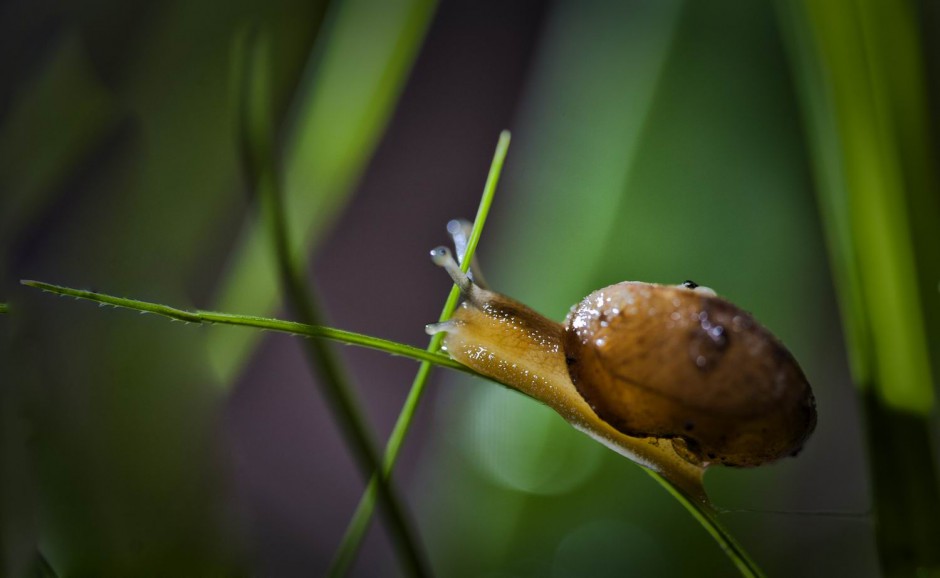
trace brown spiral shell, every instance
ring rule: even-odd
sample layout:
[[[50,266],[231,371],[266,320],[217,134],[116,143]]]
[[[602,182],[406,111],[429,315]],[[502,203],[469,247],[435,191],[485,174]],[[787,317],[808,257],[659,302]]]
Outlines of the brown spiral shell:
[[[576,388],[602,419],[629,436],[671,438],[677,449],[691,461],[739,466],[755,466],[798,453],[816,425],[815,399],[806,378],[790,352],[748,313],[719,297],[685,287],[625,282],[594,291],[573,308],[565,323],[565,353],[569,374]]]

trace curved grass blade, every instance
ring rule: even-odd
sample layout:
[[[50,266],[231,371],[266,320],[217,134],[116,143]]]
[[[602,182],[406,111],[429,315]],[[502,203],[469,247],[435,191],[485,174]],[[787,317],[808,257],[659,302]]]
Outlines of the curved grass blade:
[[[379,141],[417,55],[437,5],[434,0],[396,0],[382,3],[382,18],[376,17],[375,3],[359,0],[332,3],[302,82],[286,124],[283,147],[284,200],[292,209],[289,216],[292,245],[301,257],[309,256],[344,203]],[[278,295],[276,258],[268,248],[267,222],[247,222],[233,252],[212,306],[223,310],[272,312]],[[257,343],[257,336],[211,333],[208,348],[211,363],[221,383],[230,384]]]
[[[280,281],[280,288],[287,303],[303,323],[318,326],[323,316],[317,293],[306,279],[305,260],[294,256],[282,184],[282,177],[276,160],[274,131],[268,89],[269,60],[264,37],[256,33],[250,37],[244,65],[245,81],[242,91],[242,139],[243,156],[255,192],[261,203],[265,219],[269,224]],[[381,459],[360,402],[353,390],[348,372],[328,343],[320,339],[306,340],[303,348],[311,373],[318,378],[316,382],[343,434],[345,443],[365,478],[381,468]],[[426,576],[430,573],[413,526],[408,519],[403,501],[388,478],[381,478],[377,487],[391,540],[404,569],[412,576]]]

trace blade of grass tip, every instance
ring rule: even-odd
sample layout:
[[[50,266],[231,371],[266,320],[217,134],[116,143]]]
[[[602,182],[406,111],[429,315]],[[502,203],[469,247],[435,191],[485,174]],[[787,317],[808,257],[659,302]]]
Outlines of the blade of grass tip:
[[[5,314],[9,312],[9,305],[5,303],[0,303],[0,314]]]
[[[174,320],[198,324],[215,324],[246,327],[278,332],[305,338],[314,337],[328,339],[346,344],[372,349],[464,372],[473,375],[478,374],[448,357],[438,353],[431,353],[426,350],[384,339],[329,327],[306,324],[272,318],[197,310],[187,311],[164,305],[60,286],[38,281],[22,280],[23,285],[61,296],[66,296],[144,313],[152,313]]]
[[[348,526],[329,573],[332,577],[343,576],[348,572],[362,543],[374,509],[379,476],[374,474]],[[394,467],[418,406],[423,395],[431,367],[430,363],[422,363],[417,372],[408,395],[386,446],[385,459],[381,473],[383,477],[389,477]],[[469,269],[485,223],[506,158],[511,138],[510,132],[504,130],[500,135],[463,260],[460,267],[465,273]],[[446,321],[453,314],[459,299],[459,290],[455,285],[451,289],[438,321]],[[443,333],[436,333],[430,340],[426,352],[433,353],[439,351],[443,338]]]
[[[253,183],[270,227],[282,291],[291,308],[301,321],[310,325],[319,325],[323,316],[317,295],[306,280],[304,265],[292,253],[280,173],[275,154],[274,132],[267,86],[268,59],[261,39],[256,34],[247,52],[245,65],[246,77],[242,110],[244,131],[242,137],[249,173],[256,179]],[[381,460],[359,402],[354,393],[346,370],[335,353],[324,340],[312,339],[305,342],[304,350],[311,372],[315,377],[335,419],[339,423],[347,445],[363,475],[367,476],[381,468]],[[387,478],[382,478],[377,488],[393,545],[405,572],[414,576],[428,576],[429,572],[414,531],[407,517],[404,503]]]
[[[198,312],[184,310],[165,305],[114,296],[93,291],[72,288],[34,280],[23,279],[19,282],[23,285],[61,296],[71,297],[96,302],[102,305],[107,305],[134,310],[143,313],[153,313],[180,321],[196,323],[201,323],[202,319]]]

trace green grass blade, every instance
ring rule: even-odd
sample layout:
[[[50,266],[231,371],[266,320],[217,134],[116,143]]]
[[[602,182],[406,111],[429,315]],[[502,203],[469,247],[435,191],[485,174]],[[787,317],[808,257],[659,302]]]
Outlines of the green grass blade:
[[[292,209],[289,215],[292,248],[297,248],[298,256],[309,256],[344,203],[376,146],[393,111],[436,7],[434,0],[389,0],[378,5],[370,0],[351,0],[333,3],[311,60],[298,101],[293,108],[284,146],[284,200]],[[274,309],[278,291],[276,259],[268,246],[270,233],[264,220],[248,223],[234,249],[213,307],[223,310],[268,313]],[[257,344],[257,335],[210,334],[209,353],[210,361],[222,384],[227,384],[240,371],[249,351]]]
[[[822,162],[841,161],[845,192],[820,185],[826,228],[832,220],[838,231],[831,244],[839,244],[839,258],[855,260],[847,266],[855,276],[840,283],[840,289],[850,283],[861,297],[862,305],[851,310],[867,328],[872,351],[851,352],[856,357],[867,355],[865,372],[856,378],[859,382],[871,381],[886,404],[900,410],[928,416],[932,409],[934,395],[911,234],[910,220],[905,199],[911,193],[910,188],[922,179],[906,172],[901,150],[917,143],[902,143],[898,116],[892,109],[893,101],[911,101],[919,83],[890,83],[889,64],[878,55],[883,48],[891,51],[899,64],[920,59],[908,41],[894,43],[882,37],[893,20],[911,18],[909,1],[892,3],[893,9],[877,8],[868,2],[805,3],[805,42],[809,42],[810,57],[816,57],[827,72],[809,71],[801,74],[808,80],[826,84],[816,92],[818,104],[813,105],[825,118],[811,120],[815,131],[834,131],[828,142],[837,147]],[[926,117],[921,115],[919,122],[926,124]]]
[[[242,91],[242,142],[247,168],[269,224],[282,290],[289,306],[305,324],[318,325],[323,316],[318,296],[306,280],[305,261],[294,256],[282,185],[274,148],[274,132],[268,93],[269,58],[265,49],[264,37],[256,34],[249,44],[244,64],[245,80]],[[382,462],[360,402],[354,392],[346,369],[328,343],[319,339],[306,340],[304,349],[311,373],[318,378],[317,383],[344,435],[346,444],[365,478],[382,468]],[[392,543],[405,570],[412,576],[426,576],[430,574],[415,533],[407,517],[404,504],[388,478],[383,477],[378,480],[377,493],[380,498]]]
[[[879,557],[886,575],[930,574],[940,572],[940,494],[932,444],[931,417],[935,394],[925,319],[936,319],[936,305],[931,310],[936,280],[917,267],[938,257],[934,235],[939,225],[936,211],[915,209],[926,199],[937,199],[938,191],[927,134],[928,120],[915,6],[909,2],[844,1],[779,3],[784,30],[788,32],[793,66],[803,102],[817,182],[817,190],[841,309],[853,379],[861,392],[866,418]]]
[[[246,327],[283,333],[303,337],[328,339],[342,343],[371,349],[476,375],[473,371],[442,354],[429,352],[423,349],[380,338],[328,327],[312,325],[266,317],[199,310],[184,310],[161,304],[126,298],[85,290],[66,287],[33,280],[22,280],[20,284],[58,295],[96,302],[100,304],[163,316],[173,320],[197,324],[213,324]]]
[[[368,528],[375,505],[379,476],[374,475],[361,499],[346,531],[330,571],[330,576],[343,576],[349,571]],[[402,410],[397,420],[386,448],[382,473],[383,477],[389,477],[394,467],[418,405],[423,395],[431,367],[431,363],[421,363]],[[500,136],[489,172],[461,268],[465,272],[469,269],[489,211],[507,154],[511,137],[509,131],[503,131]],[[451,289],[438,321],[446,321],[453,314],[459,299],[459,290],[455,285]],[[427,349],[428,354],[439,352],[444,333],[436,333],[431,339]]]

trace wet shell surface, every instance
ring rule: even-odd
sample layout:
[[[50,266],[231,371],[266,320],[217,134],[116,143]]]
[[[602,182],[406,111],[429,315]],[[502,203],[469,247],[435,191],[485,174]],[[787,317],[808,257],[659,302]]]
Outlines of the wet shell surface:
[[[805,376],[789,351],[748,313],[719,297],[685,287],[624,282],[595,291],[573,308],[565,323],[565,357],[572,383],[600,417],[629,436],[671,438],[677,450],[690,461],[738,466],[755,466],[798,453],[816,425],[815,399]]]

